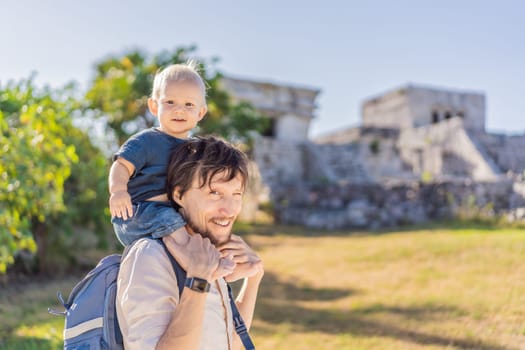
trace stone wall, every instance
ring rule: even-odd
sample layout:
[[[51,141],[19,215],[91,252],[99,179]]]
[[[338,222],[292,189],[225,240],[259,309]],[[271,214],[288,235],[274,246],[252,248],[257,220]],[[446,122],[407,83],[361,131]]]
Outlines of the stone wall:
[[[257,165],[263,181],[273,192],[277,192],[282,188],[299,182],[322,183],[335,183],[340,179],[329,162],[331,161],[326,156],[325,152],[314,144],[308,141],[300,142],[278,140],[266,137],[259,137],[254,141],[253,160]]]
[[[295,141],[303,141],[307,140],[310,121],[310,118],[291,114],[287,114],[279,117],[279,121],[275,124],[275,135],[276,139],[280,140]]]
[[[361,136],[361,127],[352,127],[344,129],[324,134],[315,138],[313,141],[319,144],[324,144],[328,143],[333,144],[343,144],[355,142],[359,140]]]
[[[316,151],[316,156],[314,157],[311,153],[309,158],[311,163],[318,162],[318,158],[323,160],[324,168],[329,169],[333,172],[333,175],[331,183],[340,182],[347,182],[350,180],[357,183],[364,182],[368,182],[372,181],[372,178],[365,168],[362,161],[361,154],[361,146],[357,143],[349,143],[340,145],[328,144],[322,144],[318,145],[312,144],[310,152]]]
[[[303,180],[304,176],[303,149],[300,143],[263,137],[259,137],[254,141],[253,159],[257,164],[263,180],[273,191],[278,191],[280,187]]]
[[[501,171],[488,154],[484,146],[464,128],[464,119],[456,117],[437,124],[415,128],[405,129],[401,131],[398,143],[402,159],[413,167],[415,173],[430,173],[434,179],[444,179],[456,177],[470,178],[476,181],[496,181],[500,177]]]
[[[239,218],[244,221],[251,222],[255,222],[258,220],[259,208],[260,204],[271,202],[271,190],[270,188],[263,179],[257,163],[250,161],[249,166],[249,178],[247,184],[247,186],[244,191],[243,202],[241,213],[239,214]]]
[[[408,97],[405,88],[400,88],[385,94],[366,100],[362,105],[361,110],[363,127],[386,128],[400,129],[412,127],[413,123],[411,116]]]
[[[263,185],[254,193],[264,193],[266,200],[271,200],[274,206],[277,220],[283,223],[304,225],[317,228],[330,229],[353,227],[372,229],[403,224],[416,223],[463,214],[474,215],[506,215],[513,220],[525,219],[525,183],[504,175],[493,169],[485,144],[464,128],[460,118],[453,118],[440,124],[394,132],[387,129],[361,128],[359,136],[354,142],[340,144],[281,141],[270,138],[258,138],[255,144],[254,157],[261,174],[260,180]],[[424,171],[432,171],[436,174],[431,183],[419,182]],[[512,142],[522,142],[521,138]]]
[[[407,91],[410,107],[411,118],[413,121],[413,127],[418,127],[434,123],[438,123],[454,117],[460,117],[463,121],[465,128],[472,130],[479,130],[481,131],[485,129],[485,98],[483,94],[463,91],[415,86],[408,86]]]
[[[425,222],[429,220],[449,218],[460,214],[475,215],[503,215],[511,212],[515,219],[525,220],[525,200],[522,194],[515,192],[513,181],[505,181],[486,183],[475,183],[468,181],[426,184],[417,182],[388,186],[377,184],[355,184],[320,186],[294,185],[279,193],[273,195],[278,222],[287,224],[302,225],[313,228],[328,229],[352,228],[373,229]]]
[[[510,135],[498,134],[476,133],[475,136],[484,146],[487,150],[488,153],[499,167],[506,172],[511,171],[516,174],[523,175],[525,168],[525,135]]]

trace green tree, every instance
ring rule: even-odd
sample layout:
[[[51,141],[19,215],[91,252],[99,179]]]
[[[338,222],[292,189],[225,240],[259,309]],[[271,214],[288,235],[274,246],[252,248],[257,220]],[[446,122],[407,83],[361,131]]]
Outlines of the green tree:
[[[154,75],[158,70],[172,64],[185,62],[190,58],[195,58],[196,46],[176,48],[172,51],[164,51],[151,57],[139,49],[120,55],[108,57],[96,64],[96,75],[88,89],[86,97],[89,107],[108,118],[108,125],[115,133],[121,145],[130,135],[141,129],[155,125],[156,121],[154,117],[149,114],[147,107],[147,99],[150,94]],[[252,132],[264,132],[270,125],[269,119],[259,114],[252,106],[245,102],[237,103],[232,102],[229,95],[220,85],[221,73],[214,69],[217,59],[213,58],[209,59],[196,58],[200,65],[200,72],[208,85],[207,93],[208,111],[204,119],[200,123],[196,134],[216,134],[238,142],[245,142],[249,140]]]
[[[67,133],[63,140],[64,143],[75,147],[78,161],[72,164],[70,175],[64,184],[64,202],[66,209],[62,214],[49,217],[45,225],[54,230],[48,230],[47,254],[46,255],[47,265],[56,269],[63,269],[70,266],[74,266],[92,262],[82,260],[85,255],[85,251],[94,248],[107,248],[110,238],[115,238],[110,223],[108,207],[108,200],[107,179],[109,168],[109,162],[99,149],[94,146],[86,133],[77,128],[73,127]]]
[[[72,116],[80,107],[79,102],[73,98],[73,87],[56,90],[46,88],[38,90],[34,86],[31,79],[17,83],[10,83],[5,87],[0,87],[0,146],[2,157],[0,167],[0,273],[5,273],[8,264],[13,263],[15,252],[24,249],[33,252],[37,251],[39,270],[44,272],[55,267],[51,258],[57,255],[57,249],[67,250],[71,247],[63,243],[72,235],[74,224],[86,225],[99,229],[105,217],[104,212],[105,205],[100,205],[105,189],[102,189],[107,173],[107,162],[100,152],[91,145],[87,136],[74,126]],[[74,251],[64,254],[62,250],[59,255],[66,257],[73,255]]]
[[[71,172],[71,165],[78,160],[74,146],[65,144],[63,140],[66,130],[63,126],[70,123],[67,111],[67,102],[59,101],[48,90],[41,93],[36,92],[30,80],[0,89],[0,116],[2,160],[0,167],[0,229],[2,248],[0,255],[0,272],[5,272],[7,264],[13,263],[13,254],[20,249],[36,250],[34,238],[39,242],[45,241],[45,222],[46,218],[64,211],[63,192],[65,182]]]

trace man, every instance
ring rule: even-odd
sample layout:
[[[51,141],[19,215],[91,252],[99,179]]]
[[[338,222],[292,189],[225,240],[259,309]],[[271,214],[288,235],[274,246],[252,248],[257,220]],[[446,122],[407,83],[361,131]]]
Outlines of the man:
[[[117,292],[117,312],[126,350],[171,349],[240,349],[242,344],[234,329],[226,282],[244,278],[244,283],[236,302],[239,311],[249,330],[251,324],[259,285],[264,274],[261,259],[240,237],[231,234],[232,226],[241,209],[243,192],[248,176],[248,161],[244,154],[224,141],[211,137],[190,139],[175,150],[169,164],[167,186],[168,196],[187,223],[186,228],[189,235],[181,229],[163,239],[172,254],[187,273],[183,295],[179,296],[176,277],[169,258],[161,244],[154,239],[144,238],[133,244],[122,261],[119,274]]]

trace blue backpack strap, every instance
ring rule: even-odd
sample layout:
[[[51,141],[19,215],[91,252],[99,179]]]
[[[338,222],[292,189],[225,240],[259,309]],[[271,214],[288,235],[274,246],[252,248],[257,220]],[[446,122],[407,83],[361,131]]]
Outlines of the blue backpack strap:
[[[245,324],[239,312],[234,300],[232,290],[228,283],[228,292],[234,321],[235,329],[241,340],[246,350],[255,350],[255,347],[250,337]]]
[[[235,329],[241,340],[246,350],[255,350],[254,345],[249,335],[245,324],[239,312],[234,300],[232,290],[229,284],[227,284],[229,297],[230,301]],[[179,299],[182,294],[186,278],[186,272],[180,265],[172,255],[167,248],[162,239],[159,238],[158,241],[162,245],[172,264],[176,275],[179,292]]]
[[[160,241],[159,242],[163,247],[171,262],[176,275],[178,288],[179,290],[179,299],[181,296],[183,291],[186,278],[186,272],[180,265],[172,255],[169,251],[161,238],[160,238],[156,240]]]

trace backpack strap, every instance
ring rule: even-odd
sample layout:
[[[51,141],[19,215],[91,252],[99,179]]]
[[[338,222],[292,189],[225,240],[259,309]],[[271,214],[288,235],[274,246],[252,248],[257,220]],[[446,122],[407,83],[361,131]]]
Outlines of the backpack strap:
[[[157,239],[164,249],[169,258],[171,262],[176,275],[177,283],[179,291],[179,299],[181,296],[183,291],[186,278],[186,272],[180,265],[172,255],[169,251],[161,238]]]
[[[247,330],[245,323],[240,314],[234,300],[232,290],[229,284],[227,284],[229,297],[234,321],[235,329],[241,340],[246,350],[256,350]]]
[[[229,297],[233,318],[235,328],[236,332],[239,336],[246,350],[256,350],[247,330],[245,323],[240,314],[234,300],[232,290],[229,284],[227,284],[228,291]],[[186,276],[186,272],[180,265],[172,255],[167,248],[162,239],[159,238],[158,241],[162,245],[170,260],[173,266],[176,275],[179,292],[179,299],[182,294],[184,287]]]

